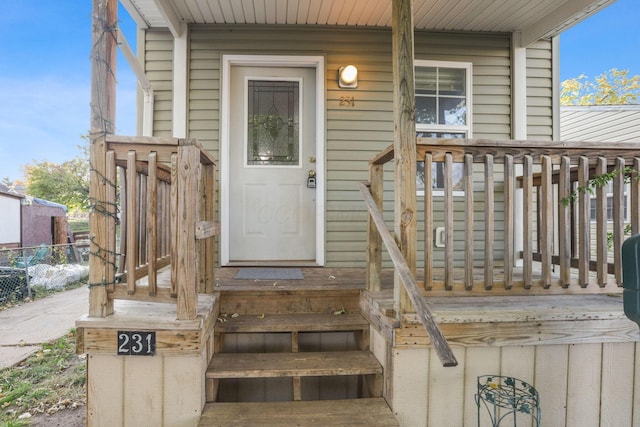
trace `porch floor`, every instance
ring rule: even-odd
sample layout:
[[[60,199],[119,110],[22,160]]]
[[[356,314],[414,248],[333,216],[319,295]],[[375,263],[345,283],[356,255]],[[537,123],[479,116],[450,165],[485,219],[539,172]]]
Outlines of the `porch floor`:
[[[566,290],[557,284],[548,289],[538,286],[528,290],[515,287],[508,291],[496,284],[492,290],[487,290],[482,286],[469,292],[457,284],[453,291],[438,289],[423,292],[434,317],[451,343],[462,345],[538,345],[544,343],[602,341],[604,336],[612,342],[638,340],[637,326],[624,315],[621,289],[613,284],[603,288],[591,285],[585,289],[572,287]],[[256,298],[256,305],[264,304],[266,296],[271,293],[317,295],[324,294],[326,298],[337,292],[359,292],[365,289],[365,270],[354,268],[303,268],[304,280],[242,280],[234,279],[237,268],[224,267],[216,270],[216,291],[236,296],[238,300]],[[363,292],[359,308],[352,303],[346,310],[361,310],[373,325],[397,345],[429,345],[429,339],[415,314],[404,315],[401,320],[395,319],[393,309],[393,270],[384,270],[381,278],[382,288],[379,292]],[[436,278],[441,271],[434,271]]]
[[[433,271],[433,288],[429,291],[425,291],[425,295],[429,298],[436,296],[485,296],[508,295],[593,294],[621,294],[622,288],[617,286],[612,277],[609,277],[609,281],[606,287],[599,287],[595,282],[595,272],[592,276],[593,282],[586,288],[581,288],[577,285],[572,285],[567,290],[560,285],[559,268],[552,271],[552,285],[548,288],[542,287],[541,268],[534,269],[532,276],[534,280],[534,284],[531,289],[523,289],[523,269],[518,267],[513,269],[513,289],[504,289],[504,275],[499,271],[499,267],[495,267],[496,273],[492,289],[485,289],[484,268],[475,266],[473,273],[474,281],[474,289],[470,291],[464,289],[464,269],[458,268],[453,270],[454,285],[453,290],[444,290],[444,269],[436,267]],[[264,290],[269,287],[282,290],[303,289],[365,289],[366,270],[362,268],[340,268],[312,267],[302,268],[304,278],[300,280],[235,279],[234,278],[240,267],[221,267],[216,269],[216,291],[225,290]],[[394,273],[392,269],[383,269],[381,276],[381,286],[383,290],[393,288]],[[417,282],[421,286],[424,273],[423,269],[417,269]]]

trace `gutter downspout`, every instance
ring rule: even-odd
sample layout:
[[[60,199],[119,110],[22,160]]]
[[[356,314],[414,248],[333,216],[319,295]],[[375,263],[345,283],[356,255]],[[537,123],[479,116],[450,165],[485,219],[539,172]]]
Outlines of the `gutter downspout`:
[[[142,66],[132,50],[122,31],[120,29],[117,31],[118,39],[117,37],[118,46],[137,78],[139,84],[143,92],[144,97],[143,106],[142,129],[142,136],[152,136],[153,132],[154,95],[154,92],[150,82],[147,77]]]

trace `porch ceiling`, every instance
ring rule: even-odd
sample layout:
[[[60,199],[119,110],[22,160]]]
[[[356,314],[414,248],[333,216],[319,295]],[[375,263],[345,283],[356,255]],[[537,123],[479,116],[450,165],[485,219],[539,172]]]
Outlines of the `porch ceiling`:
[[[383,27],[391,27],[391,0],[171,0],[120,0],[141,28],[168,28],[176,35],[181,34],[180,23],[215,24],[272,24]],[[543,37],[556,35],[616,0],[414,0],[414,23],[416,29],[453,31],[514,32],[522,33],[522,45],[525,46]]]

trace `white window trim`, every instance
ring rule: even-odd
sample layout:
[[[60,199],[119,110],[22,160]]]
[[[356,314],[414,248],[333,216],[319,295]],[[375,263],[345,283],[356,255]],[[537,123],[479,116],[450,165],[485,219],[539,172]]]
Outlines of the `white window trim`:
[[[472,63],[468,62],[443,61],[427,60],[414,60],[414,67],[458,68],[466,70],[465,74],[466,82],[465,80],[466,95],[465,93],[467,112],[467,122],[465,126],[456,126],[437,124],[428,125],[416,123],[416,132],[465,133],[468,140],[472,138],[473,107],[472,102]],[[433,196],[444,196],[444,191],[439,189],[431,191]],[[465,190],[453,191],[453,196],[461,197],[465,195]],[[416,195],[424,197],[424,190],[417,190]]]

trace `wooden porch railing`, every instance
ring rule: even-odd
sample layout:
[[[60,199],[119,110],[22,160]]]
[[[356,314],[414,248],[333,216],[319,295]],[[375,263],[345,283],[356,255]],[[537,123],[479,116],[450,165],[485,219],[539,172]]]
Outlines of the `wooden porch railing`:
[[[214,238],[220,227],[215,221],[215,162],[199,144],[192,140],[169,138],[127,137],[108,135],[105,141],[105,171],[97,171],[107,184],[105,200],[93,202],[106,218],[106,233],[102,236],[92,236],[92,255],[99,257],[104,265],[104,285],[109,300],[124,299],[177,303],[177,319],[193,319],[196,315],[198,292],[212,292],[214,284]],[[171,274],[163,278],[158,276],[158,270],[171,265]],[[119,222],[119,235],[116,229]]]
[[[519,141],[502,141],[417,138],[417,159],[424,162],[424,193],[421,213],[422,227],[418,245],[423,252],[421,281],[425,291],[451,293],[548,293],[607,292],[618,289],[622,281],[621,248],[626,229],[633,234],[640,232],[640,184],[636,171],[640,170],[640,144]],[[370,162],[370,192],[378,207],[382,208],[384,198],[384,164],[394,159],[393,147],[389,147]],[[369,240],[368,287],[377,290],[382,264],[377,233],[370,225]],[[432,164],[442,162],[444,188],[436,192],[432,187]],[[613,192],[608,195],[604,187],[589,185],[594,180],[603,181],[604,176],[612,182]],[[443,228],[442,248],[434,248],[435,228]],[[590,191],[581,191],[591,187],[594,191],[596,217],[591,219]],[[625,197],[630,197],[630,206],[625,219]],[[459,187],[454,191],[454,171],[456,167]],[[607,198],[612,212],[608,221]]]

